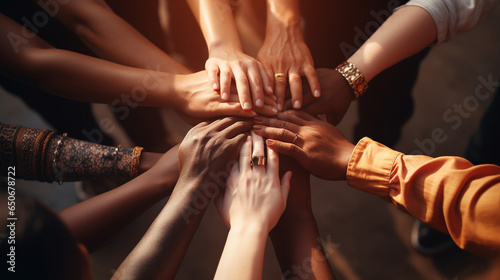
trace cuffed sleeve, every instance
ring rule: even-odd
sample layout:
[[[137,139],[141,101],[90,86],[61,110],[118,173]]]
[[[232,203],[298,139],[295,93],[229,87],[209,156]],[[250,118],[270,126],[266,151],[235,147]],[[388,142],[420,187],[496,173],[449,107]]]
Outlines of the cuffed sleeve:
[[[500,167],[495,165],[473,165],[468,161],[459,157],[441,157],[435,158],[418,155],[406,155],[392,150],[368,138],[363,138],[355,148],[349,164],[347,177],[349,185],[358,189],[377,195],[383,199],[391,202],[402,211],[406,212],[425,223],[439,230],[450,234],[457,245],[466,250],[488,257],[500,255]]]

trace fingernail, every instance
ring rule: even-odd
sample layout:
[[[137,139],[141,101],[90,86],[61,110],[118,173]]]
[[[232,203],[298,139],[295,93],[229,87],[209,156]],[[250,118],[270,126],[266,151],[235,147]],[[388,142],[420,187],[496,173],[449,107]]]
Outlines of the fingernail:
[[[294,102],[294,108],[296,109],[300,109],[301,105],[301,102],[297,100]]]
[[[271,86],[269,86],[267,87],[268,91],[268,92],[273,93],[273,90]]]
[[[314,92],[314,96],[316,97],[320,97],[320,93],[319,90],[315,90]]]
[[[217,90],[216,89],[218,88],[217,83],[213,83],[212,87],[213,85],[213,89]]]
[[[243,106],[243,109],[251,109],[251,104],[249,102],[245,102]]]
[[[266,142],[267,145],[273,145],[274,143],[274,141],[270,139],[269,138]]]
[[[262,107],[264,105],[262,99],[257,99],[255,103],[256,106],[258,107]]]
[[[227,100],[228,98],[228,93],[224,92],[222,94],[222,99]]]
[[[263,118],[258,116],[256,117],[254,117],[254,122],[263,122]]]
[[[276,108],[272,108],[272,112],[275,114],[279,113],[278,112],[278,110]]]
[[[254,125],[253,128],[255,130],[262,130],[264,127],[260,125]]]
[[[279,104],[277,106],[278,111],[282,111],[282,106],[283,105]]]

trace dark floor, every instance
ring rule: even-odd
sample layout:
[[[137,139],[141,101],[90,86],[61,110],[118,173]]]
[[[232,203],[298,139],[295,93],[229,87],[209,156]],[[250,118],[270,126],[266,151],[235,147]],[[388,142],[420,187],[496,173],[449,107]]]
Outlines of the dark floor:
[[[500,264],[491,264],[475,256],[453,249],[433,257],[421,256],[409,247],[410,231],[414,220],[380,199],[353,189],[344,182],[333,183],[313,178],[313,202],[315,214],[330,262],[339,279],[500,279]],[[500,77],[500,8],[499,5],[478,28],[466,34],[456,37],[453,41],[433,49],[423,63],[415,90],[416,108],[412,118],[405,127],[402,138],[397,146],[398,150],[409,153],[418,148],[416,142],[430,137],[433,129],[442,128],[448,136],[447,141],[436,146],[433,155],[463,155],[468,139],[473,132],[490,100],[486,100],[463,121],[459,128],[455,130],[443,119],[443,114],[456,103],[461,104],[468,96],[472,96],[480,82],[479,78],[491,75],[498,81]],[[176,279],[210,279],[213,275],[225,241],[226,229],[212,206],[207,213],[189,249]],[[137,241],[165,202],[164,200],[135,221],[100,251],[92,255],[94,279],[108,279]],[[20,188],[37,196],[59,211],[75,202],[74,184],[57,185],[28,182],[17,182]],[[4,91],[0,91],[0,121],[41,128],[48,127],[38,117]],[[268,243],[263,279],[280,279],[280,274],[276,260]],[[354,105],[339,126],[346,135],[352,135],[352,128],[357,119]],[[102,106],[97,106],[98,114],[105,114]]]

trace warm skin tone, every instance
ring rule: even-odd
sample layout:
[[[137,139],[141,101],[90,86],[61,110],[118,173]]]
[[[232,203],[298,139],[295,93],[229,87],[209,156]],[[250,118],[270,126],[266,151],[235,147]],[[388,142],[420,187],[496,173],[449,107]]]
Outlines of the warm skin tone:
[[[105,1],[99,0],[74,0],[59,6],[59,10],[54,17],[76,34],[82,41],[82,42],[101,58],[124,65],[140,68],[155,69],[158,67],[159,71],[178,74],[189,74],[192,72],[181,64],[176,61],[148,40],[145,37],[112,11]]]
[[[283,279],[333,279],[335,278],[327,260],[321,243],[319,231],[312,211],[311,204],[310,175],[298,162],[284,155],[280,155],[280,173],[290,169],[293,173],[293,179],[291,182],[291,186],[286,209],[275,227],[270,233],[270,237],[283,274]]]
[[[277,223],[286,206],[286,202],[290,186],[291,171],[284,174],[280,183],[279,170],[279,159],[277,153],[268,149],[267,166],[250,166],[250,161],[253,156],[264,156],[264,143],[262,137],[252,134],[243,145],[240,152],[239,162],[234,165],[228,178],[226,188],[216,201],[217,208],[221,216],[230,229],[224,249],[214,279],[261,279],[265,246],[269,232]]]
[[[208,46],[209,54],[209,58],[206,63],[205,67],[208,73],[210,86],[215,90],[219,90],[222,98],[226,101],[229,97],[231,82],[234,79],[239,96],[242,108],[245,110],[250,110],[254,107],[261,107],[265,105],[264,94],[273,94],[272,87],[272,81],[266,74],[261,64],[255,59],[247,55],[243,52],[230,4],[228,0],[187,0],[190,7],[199,23]]]
[[[163,155],[153,167],[149,169],[143,174],[119,187],[92,198],[69,207],[59,212],[59,216],[65,223],[76,240],[84,244],[90,251],[94,251],[105,241],[115,234],[131,221],[157,202],[169,195],[172,191],[179,175],[178,164],[178,145]],[[151,159],[146,160],[146,163],[142,163],[144,156],[149,157],[156,154],[146,154],[141,157],[141,169],[146,169],[150,163]]]
[[[112,279],[173,279],[187,248],[194,234],[213,195],[214,190],[220,191],[221,186],[215,181],[211,175],[229,172],[228,163],[233,162],[237,159],[238,152],[246,137],[245,133],[251,130],[252,122],[230,118],[226,118],[210,123],[202,123],[190,130],[179,149],[179,160],[180,176],[168,202],[139,243],[120,266]],[[204,197],[206,202],[199,204],[199,199]]]
[[[320,84],[314,67],[314,63],[309,49],[305,43],[303,37],[302,29],[300,25],[300,9],[298,0],[267,0],[267,19],[265,40],[257,56],[258,60],[262,63],[267,74],[272,79],[274,79],[274,92],[278,99],[278,110],[282,111],[284,105],[287,82],[291,93],[291,103],[294,109],[300,109],[302,105],[302,83],[301,76],[305,76],[309,84],[310,92],[314,93],[314,97],[319,97],[321,93]],[[285,77],[274,77],[275,73],[284,73]]]
[[[116,108],[123,104],[132,108],[139,106],[173,107],[179,112],[190,117],[201,119],[212,118],[217,116],[232,115],[249,117],[256,115],[255,111],[242,111],[237,95],[232,93],[228,101],[222,100],[217,92],[212,89],[206,84],[207,76],[205,71],[187,75],[176,75],[162,72],[128,67],[99,59],[67,51],[54,48],[31,32],[25,31],[32,37],[27,41],[14,46],[7,40],[1,40],[0,45],[0,71],[4,74],[33,83],[45,90],[57,95],[84,102],[109,103]],[[22,27],[4,15],[0,15],[0,35],[7,37],[15,34],[19,38],[23,38]],[[259,113],[273,116],[276,112],[272,106],[265,106]]]
[[[255,123],[254,128],[255,133],[264,137],[269,138],[266,143],[268,147],[280,153],[291,157],[298,161],[306,170],[317,177],[328,180],[345,180],[346,176],[348,163],[355,146],[347,140],[343,134],[334,126],[326,122],[320,120],[304,112],[298,111],[288,111],[283,113],[279,113],[276,119],[261,117],[254,118]]]
[[[368,82],[385,69],[417,53],[432,44],[437,38],[437,30],[436,25],[430,14],[422,8],[413,6],[408,6],[395,11],[382,25],[347,61],[356,65]],[[335,125],[340,122],[351,103],[353,96],[353,91],[339,73],[331,69],[318,69],[318,74],[322,90],[322,96],[318,99],[313,98],[311,93],[305,87],[304,100],[304,111],[314,115],[327,114],[329,121]],[[287,108],[291,108],[293,104],[288,104]]]

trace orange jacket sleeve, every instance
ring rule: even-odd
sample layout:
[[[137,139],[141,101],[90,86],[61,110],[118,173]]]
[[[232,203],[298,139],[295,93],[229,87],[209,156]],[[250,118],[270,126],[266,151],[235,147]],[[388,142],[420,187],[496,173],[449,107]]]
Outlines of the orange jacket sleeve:
[[[425,223],[445,233],[449,233],[457,245],[463,249],[481,255],[490,257],[500,255],[500,167],[495,165],[473,165],[465,159],[451,156],[434,158],[420,155],[404,155],[366,137],[357,144],[348,166],[347,179],[349,185],[366,192],[374,194],[385,200],[393,203],[401,210],[406,212]]]

